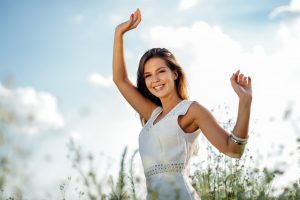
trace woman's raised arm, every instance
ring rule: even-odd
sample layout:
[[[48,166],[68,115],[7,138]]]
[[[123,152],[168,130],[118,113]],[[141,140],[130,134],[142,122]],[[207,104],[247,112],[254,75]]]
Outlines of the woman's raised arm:
[[[203,106],[196,102],[192,104],[191,114],[192,118],[196,124],[207,138],[218,150],[231,157],[238,158],[242,156],[244,149],[248,136],[248,130],[250,117],[250,113],[252,98],[252,92],[251,79],[250,77],[246,77],[238,71],[232,75],[231,79],[231,83],[234,90],[239,98],[239,103],[237,119],[235,126],[231,133],[229,133],[221,127],[211,113]]]
[[[152,112],[156,106],[153,102],[146,98],[139,92],[134,84],[129,80],[126,68],[124,57],[123,37],[126,32],[137,27],[141,20],[141,14],[139,8],[131,15],[129,20],[122,23],[116,27],[115,32],[114,38],[113,55],[113,80],[116,85],[121,93],[131,106],[141,115],[147,120],[149,119]]]

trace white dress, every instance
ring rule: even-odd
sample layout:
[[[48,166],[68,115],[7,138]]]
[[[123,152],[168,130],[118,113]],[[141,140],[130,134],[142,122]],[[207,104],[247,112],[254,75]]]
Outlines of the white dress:
[[[189,165],[190,159],[195,150],[196,140],[200,132],[200,129],[193,133],[185,133],[180,127],[178,123],[178,116],[185,115],[192,102],[193,101],[184,100],[179,103],[164,117],[154,125],[153,123],[158,116],[162,111],[162,107],[157,107],[153,112],[150,118],[141,131],[139,137],[139,150],[146,178],[147,190],[147,200],[192,200],[200,200],[200,198],[190,183],[188,176],[189,172]]]

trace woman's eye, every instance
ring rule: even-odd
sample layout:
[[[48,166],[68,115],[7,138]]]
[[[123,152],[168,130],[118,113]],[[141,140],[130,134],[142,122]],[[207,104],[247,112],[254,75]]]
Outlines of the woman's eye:
[[[165,72],[165,70],[161,70],[161,71],[158,72],[161,73]]]
[[[144,77],[145,79],[150,77],[150,75],[145,75]]]

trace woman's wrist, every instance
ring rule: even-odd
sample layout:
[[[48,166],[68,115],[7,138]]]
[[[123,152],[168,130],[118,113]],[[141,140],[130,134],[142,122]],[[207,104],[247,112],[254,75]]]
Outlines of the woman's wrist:
[[[125,32],[121,30],[117,27],[116,26],[115,32],[115,36],[123,36]]]
[[[251,105],[252,99],[252,95],[250,94],[243,94],[245,95],[241,95],[239,98],[240,103],[244,104],[245,105]]]

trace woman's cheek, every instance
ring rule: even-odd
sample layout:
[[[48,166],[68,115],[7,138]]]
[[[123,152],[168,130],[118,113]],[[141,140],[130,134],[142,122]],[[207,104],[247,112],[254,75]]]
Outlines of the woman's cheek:
[[[145,80],[146,86],[148,89],[149,91],[150,87],[150,82],[149,78],[146,78]]]

